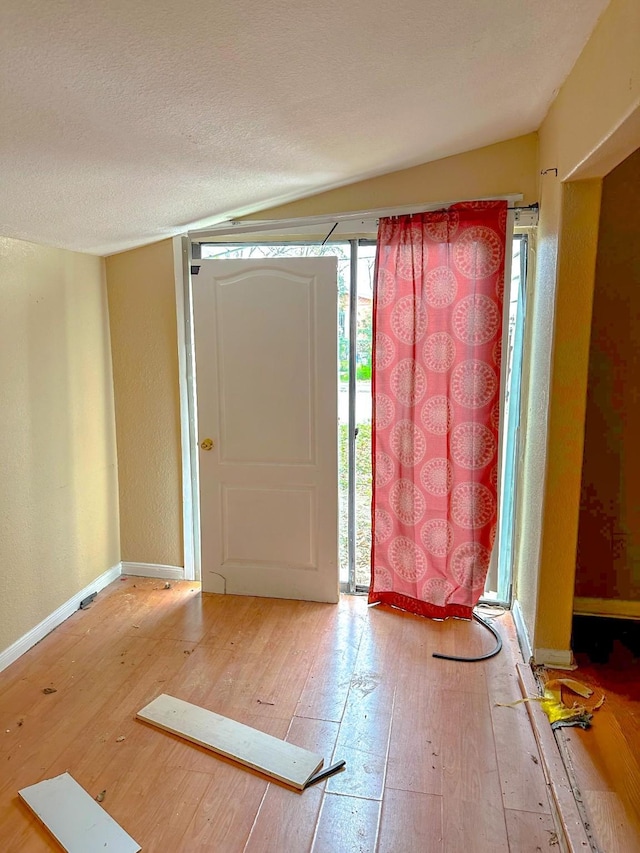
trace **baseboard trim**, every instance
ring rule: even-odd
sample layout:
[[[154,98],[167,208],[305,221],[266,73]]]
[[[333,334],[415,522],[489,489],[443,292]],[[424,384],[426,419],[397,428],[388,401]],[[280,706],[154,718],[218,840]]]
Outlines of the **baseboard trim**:
[[[153,564],[133,562],[121,562],[122,575],[127,575],[141,577],[157,578],[169,580],[183,580],[185,577],[185,571],[183,567],[157,564]]]
[[[121,572],[121,565],[117,564],[106,571],[64,603],[37,625],[21,637],[9,647],[0,653],[0,671],[4,670],[31,648],[45,637],[54,629],[63,622],[77,610],[81,601],[92,593],[100,591],[120,576]]]
[[[572,651],[568,650],[541,648],[535,648],[533,657],[535,665],[543,665],[552,668],[558,669],[573,670],[577,668]]]
[[[580,597],[575,597],[573,612],[578,615],[590,615],[624,619],[640,619],[640,601],[636,600],[609,599],[603,598]]]
[[[515,599],[512,604],[512,615],[520,648],[523,658],[526,663],[530,663],[533,658],[533,651],[525,621],[519,601]]]

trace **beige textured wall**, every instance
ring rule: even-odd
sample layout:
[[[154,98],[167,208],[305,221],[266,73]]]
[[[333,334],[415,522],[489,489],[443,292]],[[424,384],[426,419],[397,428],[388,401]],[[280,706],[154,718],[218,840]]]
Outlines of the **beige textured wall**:
[[[604,179],[599,235],[590,351],[577,566],[575,592],[579,596],[640,600],[640,443],[640,353],[638,349],[640,320],[640,148]]]
[[[174,276],[171,240],[152,245],[109,257],[106,262],[113,359],[120,491],[122,561],[183,565],[179,399]],[[526,202],[535,201],[537,140],[535,133],[487,148],[377,178],[256,215],[260,218],[306,215],[338,210],[475,197],[523,192]]]
[[[246,219],[291,218],[414,204],[427,204],[481,198],[522,192],[524,199],[518,204],[529,204],[537,201],[537,135],[533,133],[489,146],[356,183],[254,214]]]
[[[6,648],[120,560],[115,434],[110,347],[103,259],[0,237],[0,651]]]
[[[601,188],[601,180],[570,182],[562,186],[562,214],[558,239],[559,251],[556,273],[555,314],[549,416],[544,516],[540,555],[539,595],[535,634],[535,648],[566,650],[570,649],[578,523],[578,512],[584,432],[588,360]]]
[[[611,0],[555,100],[543,125],[549,132],[553,123],[556,129],[553,144],[556,162],[547,162],[543,168],[558,165],[561,180],[603,177],[637,148],[637,139],[640,129],[640,5],[637,0]]]
[[[525,355],[532,365],[527,424],[520,523],[524,526],[517,556],[516,591],[534,648],[568,650],[570,641],[580,487],[581,450],[583,441],[590,320],[595,266],[600,188],[598,180],[640,144],[640,5],[637,0],[612,0],[558,95],[540,129],[540,170],[557,169],[559,174],[541,177],[537,272],[528,321],[529,350]],[[564,181],[591,178],[572,185]]]
[[[162,242],[109,257],[106,262],[110,325],[111,332],[117,437],[120,505],[121,555],[123,561],[183,566],[181,458],[176,307],[172,240]]]

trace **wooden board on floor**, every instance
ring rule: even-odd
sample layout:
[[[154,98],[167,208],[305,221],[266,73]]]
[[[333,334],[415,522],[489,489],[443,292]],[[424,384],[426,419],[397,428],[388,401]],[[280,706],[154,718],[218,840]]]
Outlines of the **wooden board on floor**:
[[[168,695],[162,694],[137,713],[137,718],[181,737],[301,790],[309,779],[323,764],[323,757],[208,710]]]
[[[114,853],[135,853],[143,849],[119,825],[67,772],[56,777],[43,781],[18,791],[19,795],[39,819],[68,853],[97,853],[106,849]]]

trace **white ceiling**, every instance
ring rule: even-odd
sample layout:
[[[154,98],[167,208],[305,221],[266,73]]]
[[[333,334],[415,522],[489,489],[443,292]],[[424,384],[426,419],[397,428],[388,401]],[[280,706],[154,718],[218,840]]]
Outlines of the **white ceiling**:
[[[284,0],[135,0],[2,0],[0,11],[0,234],[104,255],[174,234],[192,225],[204,225],[360,179],[450,155],[535,130],[609,0]]]

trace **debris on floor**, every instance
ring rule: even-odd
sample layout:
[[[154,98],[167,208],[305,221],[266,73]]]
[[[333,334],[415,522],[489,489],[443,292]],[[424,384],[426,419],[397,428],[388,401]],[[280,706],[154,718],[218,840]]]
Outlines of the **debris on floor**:
[[[346,767],[346,760],[341,760],[321,770],[310,778],[304,785],[305,789],[339,772],[343,771]]]
[[[601,707],[605,699],[604,694],[596,704],[590,707],[574,698],[570,705],[563,695],[563,687],[575,696],[579,696],[584,699],[589,699],[593,694],[593,690],[578,680],[571,678],[556,678],[548,681],[544,684],[542,696],[524,698],[511,703],[495,703],[502,707],[514,707],[523,702],[532,701],[539,702],[551,725],[552,729],[568,726],[579,726],[585,729],[590,727],[594,711]]]
[[[116,738],[116,742],[118,743],[122,742],[126,739],[125,736],[120,736]]]
[[[135,715],[138,719],[190,741],[249,768],[263,773],[302,791],[319,772],[324,762],[322,756],[206,709],[162,693]],[[329,773],[337,772],[344,765],[338,762],[338,766],[327,768]]]
[[[39,819],[67,853],[86,853],[91,850],[108,850],[119,853],[136,853],[143,848],[99,805],[107,791],[103,791],[94,798],[66,772],[56,777],[42,781],[18,791],[20,798]]]
[[[589,698],[593,693],[591,688],[572,678],[560,678],[550,680],[545,684],[543,696],[540,703],[553,728],[556,724],[569,725],[578,725],[584,728],[590,727],[592,715],[584,704],[574,699],[571,705],[567,705],[563,700],[562,690],[563,686],[572,693],[583,698]]]
[[[103,802],[106,795],[106,789],[96,795],[95,800],[99,803]]]
[[[57,692],[57,689],[52,687],[47,687],[42,690],[43,694],[49,695]]]
[[[97,592],[93,592],[84,599],[80,601],[79,608],[80,610],[88,609],[91,604],[97,596]]]

